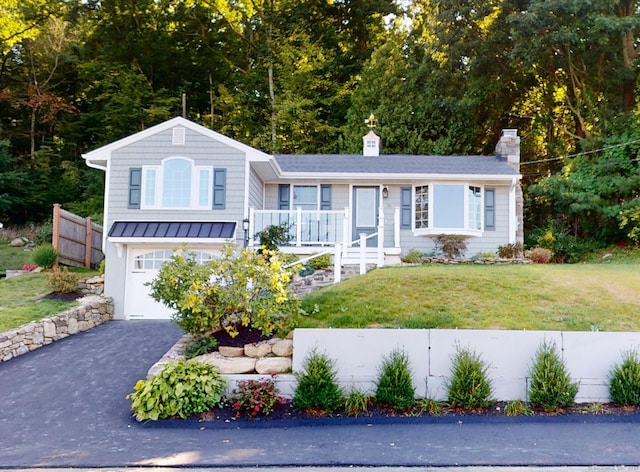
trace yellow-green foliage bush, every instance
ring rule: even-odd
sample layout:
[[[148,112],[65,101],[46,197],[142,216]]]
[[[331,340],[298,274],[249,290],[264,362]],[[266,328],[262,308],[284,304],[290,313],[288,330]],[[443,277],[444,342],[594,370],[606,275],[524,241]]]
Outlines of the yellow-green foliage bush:
[[[74,292],[78,289],[79,275],[76,273],[68,271],[66,267],[61,268],[63,269],[55,269],[47,273],[47,278],[50,286],[53,292],[64,293],[70,293]]]
[[[205,334],[222,327],[232,336],[236,335],[239,326],[256,328],[264,335],[290,330],[300,309],[299,300],[289,287],[292,274],[291,269],[285,269],[279,253],[273,253],[265,249],[260,254],[246,247],[236,254],[233,245],[225,245],[219,257],[198,265],[193,255],[184,251],[177,251],[169,262],[163,265],[158,275],[150,284],[151,298],[164,304],[175,311],[174,320],[186,332],[196,335]]]

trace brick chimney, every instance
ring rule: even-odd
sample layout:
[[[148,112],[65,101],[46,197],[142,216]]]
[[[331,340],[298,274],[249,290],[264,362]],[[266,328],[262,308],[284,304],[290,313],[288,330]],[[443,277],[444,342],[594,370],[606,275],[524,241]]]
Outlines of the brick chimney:
[[[520,163],[520,138],[517,134],[517,129],[503,129],[501,136],[496,146],[495,152],[496,156],[502,159],[506,159],[510,166],[517,171],[519,171]]]

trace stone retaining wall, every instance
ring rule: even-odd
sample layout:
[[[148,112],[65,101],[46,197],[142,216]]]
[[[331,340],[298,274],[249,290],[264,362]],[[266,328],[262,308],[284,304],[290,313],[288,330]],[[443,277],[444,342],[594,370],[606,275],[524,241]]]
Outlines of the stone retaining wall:
[[[109,298],[90,296],[79,299],[81,305],[70,309],[52,317],[32,322],[26,325],[0,334],[0,362],[4,362],[68,336],[90,329],[106,321],[113,319],[113,301]]]

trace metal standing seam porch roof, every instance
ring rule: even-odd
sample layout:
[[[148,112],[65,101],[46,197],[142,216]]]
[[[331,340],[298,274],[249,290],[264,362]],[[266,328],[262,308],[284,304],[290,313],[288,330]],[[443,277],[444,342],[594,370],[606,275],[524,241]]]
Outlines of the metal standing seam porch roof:
[[[108,238],[176,238],[185,239],[189,238],[226,239],[234,238],[236,222],[153,222],[115,221],[108,233]]]

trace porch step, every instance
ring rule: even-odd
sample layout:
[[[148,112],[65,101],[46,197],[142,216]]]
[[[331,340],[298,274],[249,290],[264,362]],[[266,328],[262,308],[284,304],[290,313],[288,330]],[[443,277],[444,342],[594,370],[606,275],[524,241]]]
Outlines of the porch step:
[[[317,271],[313,274],[303,277],[295,275],[291,285],[294,292],[300,296],[306,295],[312,291],[325,286],[332,285],[334,281],[334,273],[333,268],[328,268],[326,269]],[[359,264],[346,264],[342,266],[341,275],[342,280],[344,280],[360,275],[360,268]],[[366,267],[367,272],[376,267],[376,264],[367,264]]]

